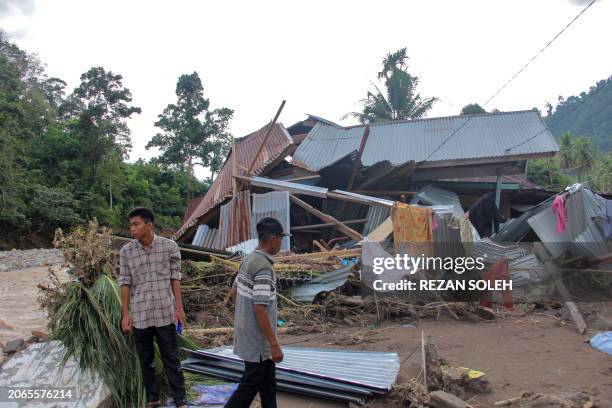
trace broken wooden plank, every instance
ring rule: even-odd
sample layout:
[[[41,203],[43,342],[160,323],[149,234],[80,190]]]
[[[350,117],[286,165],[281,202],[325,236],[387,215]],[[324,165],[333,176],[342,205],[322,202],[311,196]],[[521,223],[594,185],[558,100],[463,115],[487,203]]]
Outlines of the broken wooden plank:
[[[393,224],[390,216],[385,221],[368,234],[367,239],[369,241],[375,242],[379,242],[384,241],[387,237],[393,233]]]
[[[554,281],[557,288],[571,315],[579,334],[584,334],[586,330],[587,326],[576,304],[571,299],[571,297],[567,288],[563,282],[563,277],[561,273],[553,262],[552,258],[544,246],[541,242],[534,242],[534,248],[535,252],[543,263],[546,271],[550,276],[554,276],[556,277]]]
[[[434,391],[429,394],[430,398],[430,405],[435,408],[470,408],[471,406],[461,399],[456,396],[443,391]]]
[[[287,101],[283,100],[267,130],[265,136],[247,170],[246,175],[247,177],[250,176],[252,170],[261,152],[266,144],[271,132],[275,125],[286,102]]]
[[[297,254],[281,256],[274,257],[275,262],[279,262],[295,260],[306,259],[313,259],[335,257],[333,256],[349,258],[361,255],[361,251],[360,247],[355,249],[343,250],[338,250],[325,252]]]
[[[297,231],[318,228],[322,228],[334,226],[336,225],[333,223],[322,223],[320,224],[316,224],[301,226],[293,227],[292,226],[291,231]],[[366,218],[362,219],[358,219],[354,220],[342,221],[345,225],[355,224],[359,224],[367,222],[369,220]]]
[[[315,240],[313,240],[313,245],[317,247],[320,251],[321,252],[328,252],[329,250],[322,245],[319,241]]]
[[[334,223],[338,229],[343,233],[349,237],[357,241],[361,241],[364,237],[359,233],[351,228],[347,226],[340,221],[333,217],[320,211],[309,204],[291,194],[290,196],[291,201],[310,213],[327,222]]]
[[[421,333],[421,363],[423,375],[423,383],[425,391],[426,392],[428,392],[427,375],[427,370],[425,342],[424,330],[422,330]]]

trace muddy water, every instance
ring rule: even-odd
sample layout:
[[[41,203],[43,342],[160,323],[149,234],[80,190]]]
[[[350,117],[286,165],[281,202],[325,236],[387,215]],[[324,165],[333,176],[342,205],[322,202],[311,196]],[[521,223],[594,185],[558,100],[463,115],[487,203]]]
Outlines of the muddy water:
[[[46,313],[40,307],[37,301],[39,294],[37,284],[49,284],[50,280],[48,276],[48,266],[43,266],[12,271],[0,272],[0,343],[3,347],[8,341],[18,338],[26,339],[30,337],[32,329],[46,332],[47,318]],[[67,279],[67,275],[63,270],[60,274],[60,279]]]

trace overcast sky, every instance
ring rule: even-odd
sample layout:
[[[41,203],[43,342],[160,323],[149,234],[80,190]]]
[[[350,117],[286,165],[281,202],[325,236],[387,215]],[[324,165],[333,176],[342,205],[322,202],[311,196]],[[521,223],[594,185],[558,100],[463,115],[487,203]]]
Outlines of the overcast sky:
[[[279,121],[288,126],[311,113],[345,124],[353,122],[339,120],[346,112],[360,109],[356,102],[365,96],[387,52],[407,46],[410,72],[419,76],[421,95],[441,98],[428,117],[455,115],[468,103],[485,101],[581,10],[588,1],[576,0],[527,0],[317,1],[172,1],[0,0],[0,26],[25,50],[37,53],[46,64],[48,74],[66,80],[70,91],[79,83],[79,75],[91,67],[100,65],[124,76],[124,85],[132,91],[134,104],[143,110],[129,122],[134,147],[130,160],[157,154],[143,148],[156,132],[153,124],[165,106],[175,100],[174,91],[178,75],[197,71],[204,82],[205,96],[210,98],[212,108],[225,106],[236,110],[230,131],[237,137],[250,133],[270,121],[283,98],[288,101]],[[612,75],[612,54],[609,49],[612,36],[612,0],[599,0],[522,74],[488,105],[486,109],[514,110],[529,109],[536,106],[543,110],[545,102],[584,91],[596,81]]]

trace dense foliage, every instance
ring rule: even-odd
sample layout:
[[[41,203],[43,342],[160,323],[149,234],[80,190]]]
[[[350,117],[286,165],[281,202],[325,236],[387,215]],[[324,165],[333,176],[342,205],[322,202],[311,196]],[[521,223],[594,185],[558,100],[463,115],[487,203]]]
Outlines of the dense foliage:
[[[102,225],[115,226],[126,225],[125,214],[132,206],[143,205],[152,207],[156,212],[160,229],[170,229],[180,226],[189,196],[203,195],[209,184],[197,180],[190,169],[162,160],[126,162],[132,144],[127,120],[140,112],[140,108],[133,105],[131,91],[124,85],[122,76],[100,67],[92,67],[80,77],[80,84],[67,96],[65,81],[57,78],[49,78],[37,56],[28,53],[12,43],[0,31],[0,237],[0,247],[28,246],[41,236],[52,237],[55,228],[73,226],[95,216]],[[227,151],[227,135],[225,128],[232,113],[222,109],[213,112],[223,114],[223,123],[214,122],[198,140],[207,147],[205,166],[217,172]],[[179,133],[183,124],[178,123],[174,127]],[[168,156],[162,145],[162,157]]]

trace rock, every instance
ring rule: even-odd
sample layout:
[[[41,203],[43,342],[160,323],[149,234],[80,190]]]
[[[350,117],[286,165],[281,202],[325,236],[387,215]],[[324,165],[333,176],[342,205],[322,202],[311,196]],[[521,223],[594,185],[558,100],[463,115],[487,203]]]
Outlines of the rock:
[[[15,353],[17,351],[24,345],[24,341],[21,337],[20,339],[15,339],[8,342],[4,347],[4,353],[9,354]]]
[[[435,391],[430,393],[430,405],[435,408],[470,408],[469,405],[459,398],[451,394],[447,393],[443,391]]]
[[[36,330],[32,330],[31,332],[32,336],[33,336],[39,339],[47,339],[47,334],[41,331]]]

